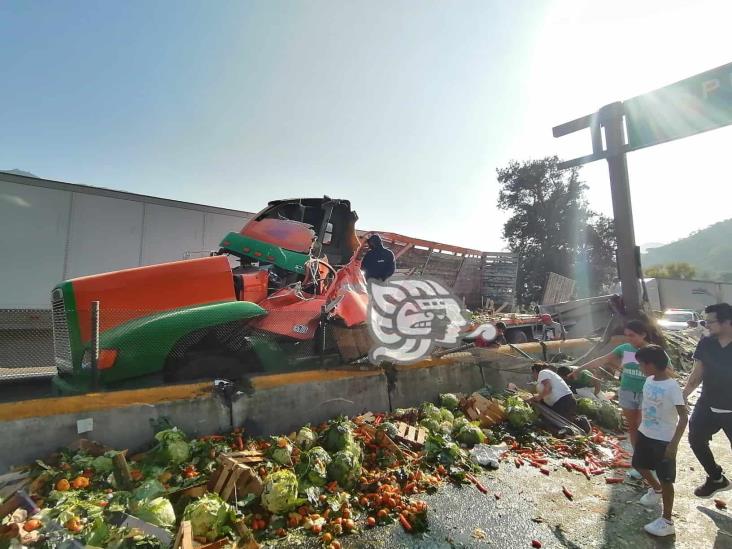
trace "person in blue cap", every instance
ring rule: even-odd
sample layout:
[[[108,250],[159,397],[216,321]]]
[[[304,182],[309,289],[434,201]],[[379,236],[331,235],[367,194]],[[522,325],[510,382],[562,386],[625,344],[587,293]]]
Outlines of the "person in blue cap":
[[[364,272],[366,279],[375,279],[383,282],[395,273],[395,258],[393,253],[384,247],[381,237],[377,234],[373,234],[368,238],[367,242],[369,250],[363,258],[361,267]]]

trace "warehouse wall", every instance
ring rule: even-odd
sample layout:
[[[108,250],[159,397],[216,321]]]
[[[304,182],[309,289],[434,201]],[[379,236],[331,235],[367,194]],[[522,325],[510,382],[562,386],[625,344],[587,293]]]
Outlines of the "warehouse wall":
[[[0,255],[3,267],[0,271],[0,309],[48,309],[50,290],[58,281],[91,274],[200,256],[206,251],[216,249],[222,237],[230,231],[238,231],[254,214],[247,212],[213,207],[9,174],[0,173]]]

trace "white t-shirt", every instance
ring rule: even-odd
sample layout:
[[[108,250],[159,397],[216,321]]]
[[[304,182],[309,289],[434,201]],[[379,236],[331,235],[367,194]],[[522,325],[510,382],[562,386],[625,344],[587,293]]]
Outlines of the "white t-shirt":
[[[551,387],[551,391],[544,399],[545,404],[552,407],[558,400],[567,395],[571,395],[572,391],[565,381],[556,373],[550,370],[546,369],[541,371],[538,373],[537,384],[537,390],[541,393],[543,389],[543,381],[548,380]]]
[[[642,411],[642,418],[639,431],[649,438],[656,440],[667,442],[671,441],[675,432],[678,421],[678,413],[676,407],[685,404],[682,391],[678,383],[673,378],[661,381],[656,381],[654,376],[646,378],[643,392]]]

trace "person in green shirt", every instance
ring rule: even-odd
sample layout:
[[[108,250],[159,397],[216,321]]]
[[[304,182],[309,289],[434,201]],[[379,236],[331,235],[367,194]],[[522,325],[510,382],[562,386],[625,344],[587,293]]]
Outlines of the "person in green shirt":
[[[651,338],[652,331],[641,320],[631,320],[625,326],[624,332],[627,342],[618,346],[609,353],[587,363],[567,376],[571,379],[577,379],[584,371],[597,369],[608,366],[621,373],[620,388],[618,392],[618,400],[626,423],[631,444],[634,448],[638,437],[638,428],[640,424],[643,389],[646,378],[635,357],[635,353],[640,349],[652,343]],[[630,475],[635,478],[640,478],[639,472],[631,471]]]
[[[573,371],[573,369],[567,366],[560,366],[557,370],[557,374],[564,379],[575,394],[576,394],[578,389],[589,388],[593,389],[595,396],[599,395],[601,391],[601,383],[599,379],[594,376],[586,369],[577,375],[576,379],[568,378]]]

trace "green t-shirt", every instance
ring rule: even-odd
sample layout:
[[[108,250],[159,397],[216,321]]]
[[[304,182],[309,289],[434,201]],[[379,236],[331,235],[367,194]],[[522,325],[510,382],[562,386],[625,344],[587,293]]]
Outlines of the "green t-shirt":
[[[646,378],[635,358],[635,353],[639,350],[628,342],[615,348],[612,353],[620,358],[622,366],[622,377],[620,387],[621,390],[626,390],[638,393],[642,393]]]

